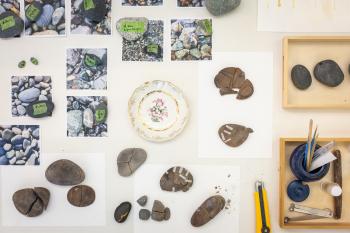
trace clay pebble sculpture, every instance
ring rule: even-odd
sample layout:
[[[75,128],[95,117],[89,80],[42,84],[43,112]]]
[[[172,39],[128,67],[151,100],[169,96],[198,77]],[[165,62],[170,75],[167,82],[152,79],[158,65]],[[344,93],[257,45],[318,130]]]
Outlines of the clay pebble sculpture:
[[[153,204],[151,216],[152,219],[156,221],[166,221],[170,219],[171,213],[169,208],[165,207],[163,203],[158,200],[155,200]]]
[[[227,145],[231,147],[237,147],[243,144],[247,139],[249,135],[249,134],[255,132],[250,128],[248,128],[244,126],[236,124],[226,124],[222,126],[221,126],[218,131],[219,136],[223,142]]]
[[[242,100],[246,99],[253,95],[254,91],[254,87],[250,80],[245,78],[245,74],[240,68],[234,67],[228,67],[219,71],[219,72],[215,77],[214,82],[216,87],[220,89],[220,94],[222,95],[233,94],[237,94],[237,99]]]
[[[48,189],[41,187],[36,187],[34,188],[27,188],[16,191],[13,195],[12,198],[15,208],[22,214],[28,217],[36,217],[42,214],[44,210],[46,210],[47,207],[50,199],[50,193]]]
[[[145,161],[147,157],[147,154],[145,150],[138,148],[127,148],[119,153],[117,160],[118,172],[121,176],[126,177],[127,177],[133,174]]]
[[[139,219],[142,220],[146,221],[149,220],[150,216],[151,216],[151,212],[147,209],[141,209],[139,212]]]
[[[210,197],[203,202],[197,209],[192,216],[191,221],[191,225],[195,227],[199,227],[204,225],[213,219],[217,216],[225,206],[226,202],[224,198],[220,195],[216,195]]]
[[[122,202],[116,209],[114,215],[115,220],[119,223],[122,223],[126,221],[131,210],[132,206],[130,202]]]
[[[61,159],[54,162],[46,169],[45,175],[47,180],[52,183],[57,185],[68,186],[75,185],[79,184],[84,181],[85,177],[85,174],[81,167],[69,160],[65,159]]]
[[[167,170],[163,175],[160,180],[160,186],[162,190],[172,192],[176,192],[181,191],[186,192],[192,187],[193,183],[193,177],[191,173],[186,169],[182,167],[173,167]]]
[[[140,197],[137,201],[138,204],[143,207],[144,206],[147,204],[148,198],[145,194],[144,196]]]
[[[85,207],[90,205],[94,203],[95,199],[95,193],[94,189],[89,186],[85,185],[78,185],[73,187],[68,191],[67,196],[67,198],[68,202],[74,206],[79,207]]]
[[[315,66],[314,71],[314,75],[317,80],[323,84],[329,87],[336,87],[342,83],[344,79],[344,73],[336,62],[332,60],[325,60],[320,62]]]
[[[298,64],[293,67],[291,71],[291,78],[293,83],[295,87],[301,90],[304,90],[310,87],[312,83],[312,79],[311,74],[307,68],[305,66]]]

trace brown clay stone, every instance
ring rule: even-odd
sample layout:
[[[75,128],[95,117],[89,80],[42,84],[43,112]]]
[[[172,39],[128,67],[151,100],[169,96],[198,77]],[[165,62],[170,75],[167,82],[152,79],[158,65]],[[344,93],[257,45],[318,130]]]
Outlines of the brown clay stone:
[[[203,202],[197,210],[196,210],[192,216],[191,221],[192,226],[197,227],[203,226],[211,220],[216,217],[216,216],[225,206],[226,201],[225,200],[221,195],[218,195],[210,197],[208,199]]]
[[[73,187],[68,191],[67,195],[67,199],[69,202],[71,204],[77,207],[85,207],[91,205],[95,200],[95,192],[90,186],[82,185],[78,185]]]
[[[185,192],[189,190],[189,189],[193,184],[193,177],[191,173],[186,169],[182,167],[173,167],[169,169],[163,175],[160,180],[160,186],[162,190],[167,191],[174,192],[181,191]]]
[[[69,160],[63,159],[54,162],[48,167],[45,173],[45,175],[48,181],[54,184],[59,185],[67,186],[80,184],[80,183],[84,181],[85,177],[85,174],[83,170],[78,165],[73,162]]]
[[[165,207],[161,201],[155,200],[152,209],[151,218],[156,221],[170,220],[170,209]]]
[[[247,139],[250,133],[253,133],[253,130],[244,126],[239,125],[235,124],[226,124],[222,126],[221,126],[218,131],[219,136],[223,142],[227,145],[231,147],[237,147],[243,144]]]

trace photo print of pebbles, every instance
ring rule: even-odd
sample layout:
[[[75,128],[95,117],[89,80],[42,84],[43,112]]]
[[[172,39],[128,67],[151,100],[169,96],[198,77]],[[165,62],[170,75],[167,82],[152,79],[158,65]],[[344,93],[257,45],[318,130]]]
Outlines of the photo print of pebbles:
[[[67,89],[78,89],[107,90],[107,48],[91,48],[87,49],[77,48],[72,49],[67,49]]]
[[[65,9],[65,0],[24,0],[25,6],[25,35],[30,36],[30,35],[37,36],[62,36],[66,35],[65,24],[66,24]]]
[[[125,6],[156,6],[163,5],[163,0],[122,0],[122,5]]]
[[[107,106],[107,98],[104,96],[67,96],[67,137],[107,137],[107,117],[108,113]]]
[[[11,87],[12,95],[12,116],[16,117],[19,116],[27,116],[27,115],[31,116],[34,115],[28,112],[27,113],[28,107],[34,105],[32,104],[46,102],[52,103],[52,82],[50,76],[12,76],[11,81],[12,89]],[[49,112],[47,116],[51,115]]]
[[[0,165],[40,165],[40,129],[38,125],[0,125]]]
[[[20,14],[20,4],[19,0],[0,0],[0,38],[5,38],[20,37],[24,30],[24,22],[21,17]]]
[[[205,0],[177,0],[177,3],[179,7],[201,7],[205,6],[204,3],[205,5]]]
[[[71,25],[70,29],[72,34],[81,35],[111,35],[111,8],[112,0],[71,0]]]
[[[123,18],[117,21],[117,29],[120,34],[123,38],[122,53],[122,61],[143,61],[158,62],[163,61],[163,43],[164,25],[163,21],[159,20],[149,20],[146,18],[141,17],[139,18]]]
[[[176,20],[171,20],[171,60],[176,61],[201,60],[212,60],[212,35],[213,31],[212,26],[212,19],[178,19]]]

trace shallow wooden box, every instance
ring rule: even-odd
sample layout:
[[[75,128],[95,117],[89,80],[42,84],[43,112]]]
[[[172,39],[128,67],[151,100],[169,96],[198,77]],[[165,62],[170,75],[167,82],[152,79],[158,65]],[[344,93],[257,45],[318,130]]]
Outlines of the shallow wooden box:
[[[291,170],[289,164],[290,155],[295,148],[299,145],[306,142],[306,138],[280,138],[280,194],[279,223],[281,228],[320,229],[325,229],[350,228],[350,207],[349,209],[350,201],[350,138],[320,138],[318,144],[323,145],[331,141],[335,141],[336,144],[335,149],[341,150],[342,166],[343,194],[342,197],[342,216],[340,220],[332,219],[323,219],[311,220],[296,222],[284,223],[284,217],[294,217],[303,215],[301,214],[288,212],[289,205],[294,202],[288,198],[287,191],[287,187],[290,182],[296,179]],[[321,190],[319,181],[306,183],[310,186],[310,196],[303,202],[297,203],[305,206],[323,209],[328,208],[334,212],[334,198]],[[332,164],[329,172],[321,181],[333,181],[333,164]]]
[[[350,62],[350,37],[320,37],[309,36],[305,37],[286,37],[283,41],[283,108],[301,109],[308,108],[331,109],[350,109],[350,76],[348,70]],[[337,62],[341,68],[344,74],[344,80],[338,87],[328,87],[322,84],[314,78],[313,71],[317,63],[327,59],[331,59]],[[312,84],[307,90],[300,90],[295,87],[291,79],[291,72],[293,65],[301,64],[307,67],[311,74],[312,78]]]

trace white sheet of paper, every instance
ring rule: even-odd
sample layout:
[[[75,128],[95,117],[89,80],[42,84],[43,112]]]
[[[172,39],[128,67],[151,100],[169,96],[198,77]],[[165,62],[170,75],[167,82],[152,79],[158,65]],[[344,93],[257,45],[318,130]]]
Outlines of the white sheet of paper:
[[[43,154],[41,157],[41,166],[14,166],[2,167],[1,172],[1,197],[2,225],[5,226],[27,227],[36,226],[104,226],[106,221],[105,184],[105,154],[72,154],[68,157],[67,154]],[[71,160],[80,166],[85,172],[85,179],[82,184],[90,186],[95,190],[96,198],[94,203],[87,207],[73,207],[67,200],[67,192],[73,186],[60,186],[52,184],[45,179],[45,169],[53,162],[63,158]],[[13,203],[12,198],[13,193],[19,189],[26,188],[41,187],[49,189],[51,195],[48,207],[40,216],[34,218],[30,218],[23,215],[16,210]]]
[[[236,53],[217,53],[213,55],[214,60],[210,63],[200,63],[199,67],[198,88],[198,156],[217,158],[221,157],[230,158],[240,158],[271,157],[272,153],[272,127],[273,75],[273,55],[269,52],[238,52]],[[214,83],[214,79],[216,75],[222,68],[233,67],[239,67],[245,72],[246,76],[254,85],[254,94],[249,98],[245,100],[237,100],[235,95],[229,95],[221,96]],[[218,130],[222,125],[232,123],[239,124],[254,130],[247,139],[241,146],[234,148],[228,146],[222,142],[218,135]]]
[[[146,164],[139,168],[135,175],[134,192],[134,198],[135,200],[144,195],[148,195],[148,201],[146,207],[141,207],[135,202],[133,209],[134,229],[134,233],[149,233],[160,232],[177,233],[181,232],[192,233],[196,232],[207,233],[212,233],[217,231],[218,227],[221,229],[219,233],[239,233],[239,227],[240,173],[240,168],[236,166],[215,166],[187,165],[183,167],[190,171],[194,178],[193,186],[186,192],[167,192],[161,190],[159,182],[161,177],[171,166],[167,165]],[[222,196],[226,199],[231,199],[230,208],[222,210],[217,217],[205,225],[199,228],[192,227],[190,220],[195,210],[208,198],[216,193],[219,188]],[[169,221],[157,222],[150,219],[146,221],[139,220],[138,213],[141,208],[146,208],[151,211],[154,200],[160,200],[165,206],[170,208],[171,212],[171,217]]]
[[[260,31],[285,32],[350,32],[350,15],[349,13],[350,5],[350,0],[258,0],[258,17],[257,30]]]

